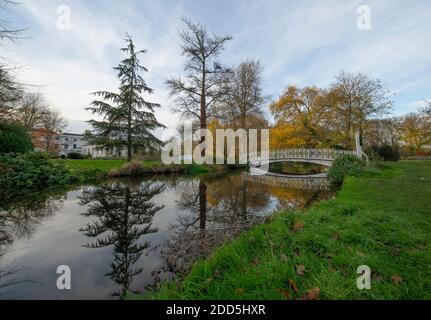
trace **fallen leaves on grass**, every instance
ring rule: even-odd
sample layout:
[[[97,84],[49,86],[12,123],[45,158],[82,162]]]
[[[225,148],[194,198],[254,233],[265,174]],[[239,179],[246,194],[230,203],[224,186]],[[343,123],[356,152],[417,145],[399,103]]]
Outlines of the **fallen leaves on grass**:
[[[289,291],[286,290],[281,288],[276,289],[277,291],[278,292],[287,299],[290,299],[290,295]]]
[[[398,275],[394,274],[396,275],[394,275],[391,277],[392,281],[396,284],[398,284],[402,282],[402,278]]]
[[[290,279],[289,278],[289,283],[292,288],[294,291],[295,292],[296,292],[297,294],[298,290],[297,286],[294,280]]]
[[[338,233],[334,233],[332,237],[332,239],[336,240],[337,241],[341,239],[341,237]]]
[[[287,262],[288,260],[288,258],[286,254],[281,254],[280,257],[283,262]]]
[[[292,230],[292,231],[296,232],[302,230],[304,228],[304,224],[300,222],[294,222],[291,228]]]
[[[314,288],[310,290],[309,290],[307,295],[309,300],[318,300],[320,295],[320,288],[318,287],[316,287]]]
[[[318,300],[320,295],[320,288],[316,287],[314,288],[308,291],[308,292],[303,294],[298,300]]]
[[[245,289],[243,288],[236,288],[235,291],[235,293],[239,295],[244,293],[245,291]]]
[[[252,266],[257,266],[258,265],[260,261],[258,256],[254,258],[251,263]]]
[[[296,267],[296,271],[297,275],[302,276],[304,275],[305,270],[305,266],[303,265],[299,265]]]

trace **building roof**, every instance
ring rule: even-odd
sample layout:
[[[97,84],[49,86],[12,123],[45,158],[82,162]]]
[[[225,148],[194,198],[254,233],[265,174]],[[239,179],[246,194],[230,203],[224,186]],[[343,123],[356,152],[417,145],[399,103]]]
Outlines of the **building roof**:
[[[82,137],[83,135],[84,134],[69,133],[61,133],[60,135],[75,136],[77,136]]]

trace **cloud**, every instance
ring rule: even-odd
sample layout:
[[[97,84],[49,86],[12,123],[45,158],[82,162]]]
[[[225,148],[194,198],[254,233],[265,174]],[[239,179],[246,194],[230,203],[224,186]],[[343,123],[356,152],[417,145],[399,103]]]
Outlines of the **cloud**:
[[[169,107],[171,103],[164,82],[168,76],[181,73],[183,65],[177,32],[181,25],[181,17],[188,16],[205,25],[211,32],[233,35],[234,39],[226,45],[226,49],[221,58],[228,65],[236,64],[247,58],[260,59],[265,67],[265,92],[276,99],[288,84],[328,86],[339,71],[364,72],[380,78],[387,89],[395,93],[395,112],[399,114],[413,111],[416,102],[428,97],[431,90],[430,64],[431,52],[431,3],[426,1],[411,1],[407,4],[403,1],[306,1],[302,2],[278,0],[199,1],[161,1],[66,0],[25,0],[15,11],[17,22],[27,25],[34,38],[22,41],[8,50],[4,56],[10,60],[27,65],[19,74],[23,82],[44,85],[37,89],[44,93],[49,103],[59,109],[70,119],[87,120],[91,115],[83,109],[91,102],[90,92],[102,89],[115,90],[117,83],[112,67],[120,61],[124,34],[128,31],[134,38],[138,47],[147,49],[148,53],[142,57],[142,63],[150,69],[145,77],[149,85],[155,89],[155,95],[146,99],[163,104],[157,115],[158,119],[173,129],[179,117],[171,113]],[[72,16],[72,30],[59,30],[56,26],[57,19],[56,8],[63,4],[70,5]],[[359,30],[356,26],[356,8],[363,4],[371,6],[371,30]]]

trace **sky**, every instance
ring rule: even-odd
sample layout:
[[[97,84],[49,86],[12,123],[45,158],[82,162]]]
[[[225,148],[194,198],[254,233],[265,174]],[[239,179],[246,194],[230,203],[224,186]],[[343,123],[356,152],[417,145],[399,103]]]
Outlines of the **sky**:
[[[8,63],[19,66],[15,74],[21,82],[31,85],[28,90],[42,92],[48,104],[63,113],[70,123],[66,131],[79,133],[88,127],[85,121],[94,117],[86,108],[92,100],[90,93],[99,90],[116,90],[118,83],[112,68],[121,60],[125,32],[133,37],[137,48],[149,50],[140,60],[150,71],[144,75],[147,84],[155,90],[153,95],[143,97],[148,101],[160,103],[162,107],[156,113],[157,119],[169,128],[162,135],[171,135],[180,117],[170,111],[173,101],[169,97],[165,82],[168,77],[183,74],[183,61],[178,33],[182,26],[181,18],[186,17],[202,24],[212,33],[232,36],[219,60],[229,67],[248,59],[260,60],[264,68],[263,85],[265,94],[276,100],[288,85],[328,87],[333,81],[336,74],[343,70],[347,72],[362,72],[381,80],[394,104],[393,113],[399,115],[415,111],[424,104],[423,99],[431,99],[431,1],[427,0],[324,1],[248,0],[38,0],[19,0],[19,4],[2,11],[0,15],[14,26],[27,28],[24,38],[15,43],[7,43],[0,47],[0,56]],[[70,8],[70,28],[64,22],[64,8]]]

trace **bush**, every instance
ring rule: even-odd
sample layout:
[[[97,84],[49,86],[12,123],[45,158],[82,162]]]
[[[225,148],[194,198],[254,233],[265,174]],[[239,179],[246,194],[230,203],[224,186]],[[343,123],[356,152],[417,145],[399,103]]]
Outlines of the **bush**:
[[[29,152],[33,150],[32,142],[30,137],[24,128],[17,124],[8,123],[4,121],[0,121],[0,153],[25,153]]]
[[[65,166],[63,161],[54,161],[50,160],[48,154],[40,152],[30,152],[32,153],[20,154],[9,154],[0,156],[0,191],[15,190],[21,191],[24,188],[47,187],[53,185],[64,185],[72,182],[73,178]]]
[[[67,156],[68,159],[84,159],[84,157],[81,153],[75,152],[70,152],[72,153],[68,153]]]
[[[62,159],[66,159],[66,155],[63,154],[59,157]]]
[[[359,158],[354,155],[343,155],[345,156],[338,157],[333,163],[328,173],[328,179],[332,185],[341,185],[344,181],[345,178],[349,175],[355,175],[359,174],[363,172],[367,165],[365,161]]]
[[[184,167],[180,165],[164,165],[162,164],[157,166],[145,167],[143,163],[138,161],[132,161],[132,162],[124,164],[121,168],[117,169],[112,169],[107,173],[108,177],[134,176],[137,176],[147,174],[175,174],[184,172]]]
[[[371,153],[377,155],[384,161],[398,161],[400,158],[400,151],[397,145],[384,145],[382,146],[372,146],[369,153]]]

